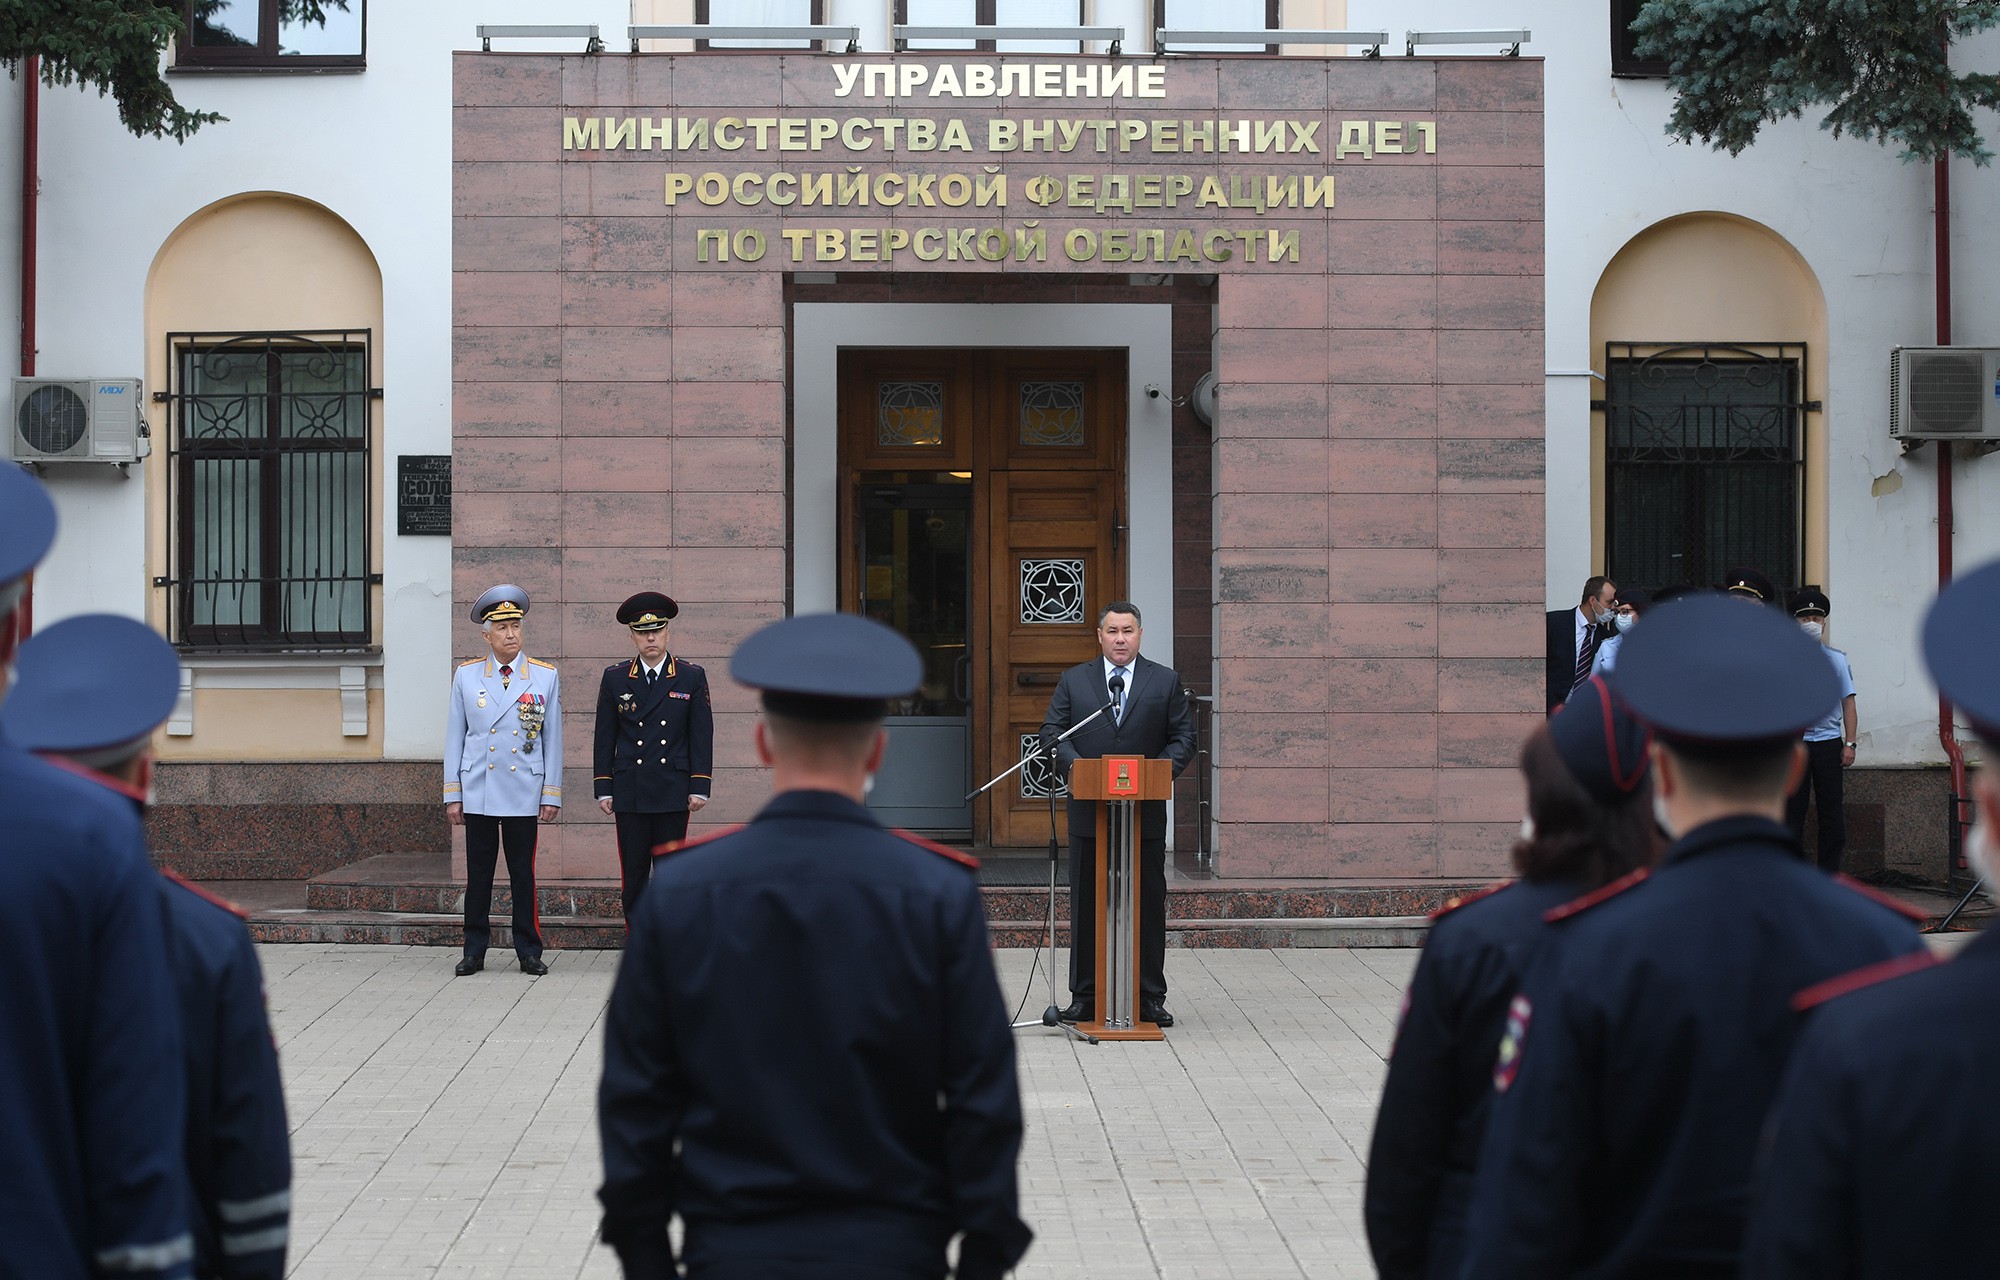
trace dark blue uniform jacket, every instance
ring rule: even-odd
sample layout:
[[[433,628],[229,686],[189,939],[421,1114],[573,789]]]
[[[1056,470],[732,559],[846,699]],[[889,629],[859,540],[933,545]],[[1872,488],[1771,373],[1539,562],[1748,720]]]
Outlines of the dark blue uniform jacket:
[[[282,1277],[288,1239],[291,1173],[288,1132],[278,1059],[267,1019],[262,972],[247,927],[230,908],[185,882],[169,876],[167,892],[174,973],[184,1028],[187,1074],[187,1164],[194,1195],[197,1274],[243,1280]]]
[[[1456,1278],[1462,1258],[1463,1228],[1474,1168],[1493,1096],[1493,1066],[1509,1003],[1517,991],[1535,947],[1546,931],[1542,914],[1583,892],[1576,881],[1516,882],[1445,911],[1435,918],[1409,989],[1390,1062],[1368,1160],[1365,1218],[1372,1255],[1382,1280]]]
[[[992,960],[977,878],[970,866],[884,829],[866,808],[834,793],[801,791],[778,794],[750,825],[663,856],[636,914],[610,1002],[599,1116],[605,1166],[603,1236],[638,1274],[664,1275],[667,1219],[676,1212],[685,1219],[687,1263],[841,1259],[899,1275],[942,1276],[947,1238],[964,1231],[959,1276],[998,1277],[1022,1255],[1032,1234],[1018,1217],[1015,1169],[1022,1129],[1013,1043]]]
[[[149,865],[139,824],[129,805],[101,787],[0,743],[0,901],[8,910],[8,977],[0,985],[0,1278],[7,1280],[76,1280],[104,1273],[172,1279],[189,1275],[193,1255],[183,1161],[183,1083],[181,1043],[168,956],[163,882]]]
[[[1989,1225],[2000,1198],[2000,935],[1988,931],[1950,962],[1867,986],[1814,1009],[1773,1112],[1768,1149],[1751,1225],[1745,1277],[1885,1278],[1992,1275],[1996,1248]]]
[[[701,666],[669,656],[650,688],[637,658],[607,667],[602,675],[596,713],[593,761],[593,795],[613,798],[615,812],[669,813],[689,810],[689,796],[711,794],[713,723],[708,680]]]
[[[1804,862],[1785,827],[1762,818],[1735,817],[1708,823],[1677,840],[1651,877],[1554,926],[1523,989],[1530,1008],[1515,1079],[1497,1098],[1479,1165],[1468,1232],[1466,1277],[1550,1280],[1557,1277],[1734,1277],[1740,1260],[1757,1139],[1801,1025],[1792,997],[1825,979],[1921,948],[1912,922]]]

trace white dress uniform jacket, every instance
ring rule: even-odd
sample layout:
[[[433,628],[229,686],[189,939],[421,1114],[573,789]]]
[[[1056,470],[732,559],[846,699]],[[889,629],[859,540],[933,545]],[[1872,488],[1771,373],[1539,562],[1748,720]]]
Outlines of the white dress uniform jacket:
[[[467,662],[456,669],[452,688],[444,758],[443,802],[462,804],[468,813],[496,816],[533,816],[545,805],[561,806],[562,761],[559,674],[554,665],[528,657],[524,652],[514,659],[509,683],[503,690],[499,664],[492,656]]]

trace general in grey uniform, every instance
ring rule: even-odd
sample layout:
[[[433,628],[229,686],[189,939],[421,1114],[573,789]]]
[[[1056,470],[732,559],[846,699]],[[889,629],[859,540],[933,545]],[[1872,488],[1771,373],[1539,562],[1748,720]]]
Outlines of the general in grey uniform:
[[[443,797],[449,821],[466,827],[467,881],[463,956],[455,971],[462,977],[481,971],[489,940],[492,881],[503,843],[511,890],[513,942],[523,973],[545,974],[535,892],[534,862],[539,822],[553,822],[562,802],[562,723],[558,672],[553,664],[529,657],[522,648],[523,619],[531,604],[526,591],[507,583],[483,593],[470,611],[492,647],[488,655],[463,663],[453,675],[445,745]]]

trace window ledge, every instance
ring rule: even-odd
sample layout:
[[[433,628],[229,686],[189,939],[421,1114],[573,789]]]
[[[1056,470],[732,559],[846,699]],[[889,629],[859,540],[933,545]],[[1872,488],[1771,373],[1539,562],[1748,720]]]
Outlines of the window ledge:
[[[177,65],[166,68],[169,76],[189,75],[248,76],[267,75],[271,76],[330,75],[360,74],[368,69],[365,64],[319,65],[296,65],[259,63],[244,65]]]

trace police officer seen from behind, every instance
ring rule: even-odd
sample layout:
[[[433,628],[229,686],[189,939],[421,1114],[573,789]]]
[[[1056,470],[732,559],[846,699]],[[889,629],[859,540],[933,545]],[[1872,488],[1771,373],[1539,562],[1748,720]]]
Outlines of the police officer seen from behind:
[[[276,1051],[266,1014],[263,976],[250,935],[237,909],[168,871],[166,897],[170,973],[178,990],[185,1075],[185,1164],[194,1199],[194,1275],[232,1280],[275,1280],[283,1275],[288,1238],[291,1168],[285,1106]],[[152,768],[151,735],[167,718],[180,691],[180,661],[165,639],[137,620],[100,614],[71,617],[34,636],[20,650],[18,686],[0,710],[0,729],[8,738],[127,798],[138,812],[148,803]]]
[[[1493,1068],[1508,1008],[1545,929],[1544,913],[1652,863],[1658,848],[1649,781],[1648,734],[1610,698],[1602,679],[1591,679],[1577,689],[1560,711],[1525,741],[1518,761],[1527,787],[1527,817],[1511,858],[1522,879],[1450,905],[1436,914],[1405,1003],[1393,1049],[1367,1166],[1365,1217],[1371,1251],[1383,1280],[1455,1280],[1462,1266],[1464,1222],[1475,1165],[1493,1094]]]
[[[1194,717],[1177,672],[1140,656],[1141,620],[1137,606],[1120,600],[1103,608],[1096,634],[1101,656],[1067,669],[1059,679],[1041,727],[1042,742],[1054,750],[1057,778],[1067,781],[1076,759],[1120,754],[1168,759],[1177,778],[1195,756]],[[1140,882],[1138,979],[1141,1021],[1171,1028],[1175,1019],[1165,1007],[1165,869],[1166,801],[1141,801],[1137,868]],[[1095,939],[1096,803],[1070,798],[1067,807],[1071,900],[1070,1005],[1060,1013],[1064,1022],[1090,1021],[1097,1015]],[[1057,742],[1057,737],[1102,708],[1105,712],[1070,738]]]
[[[634,917],[608,1011],[599,1123],[605,1163],[603,1239],[616,1250],[628,1280],[661,1280],[676,1274],[668,1220],[681,1217],[689,1280],[931,1280],[947,1275],[947,1243],[957,1236],[960,1280],[999,1278],[1019,1260],[1032,1236],[1017,1214],[1016,1165],[1022,1132],[1013,1043],[992,960],[974,858],[883,828],[862,801],[886,750],[886,702],[915,690],[923,672],[916,649],[886,626],[851,615],[807,615],[776,622],[750,636],[731,659],[732,676],[763,694],[755,748],[776,794],[746,827],[689,842],[661,857]]]
[[[1477,1169],[1466,1251],[1470,1280],[1580,1276],[1734,1277],[1740,1262],[1753,1160],[1766,1115],[1801,1025],[1793,1000],[1830,977],[1921,949],[1913,924],[1890,907],[1804,864],[1783,822],[1784,802],[1805,763],[1799,734],[1835,700],[1832,669],[1788,615],[1705,595],[1654,608],[1624,644],[1610,683],[1613,691],[1652,730],[1655,809],[1673,841],[1650,876],[1612,886],[1561,908],[1511,1011],[1494,1072],[1496,1100]]]
[[[74,1280],[105,1275],[175,1280],[191,1275],[194,1255],[185,1167],[182,1041],[166,936],[162,882],[149,864],[140,824],[130,804],[89,781],[29,755],[0,733],[0,812],[5,814],[5,836],[0,838],[0,900],[8,911],[8,976],[0,988],[0,1274],[8,1280]],[[8,700],[29,575],[54,539],[57,513],[42,485],[16,466],[0,465],[0,707]],[[117,688],[123,676],[115,666],[97,673],[106,688]]]
[[[668,627],[679,611],[676,602],[659,592],[642,592],[627,599],[617,612],[617,620],[629,628],[637,654],[632,660],[608,666],[602,675],[596,713],[594,752],[594,791],[601,811],[614,817],[619,851],[623,910],[628,921],[649,877],[655,848],[685,838],[691,812],[705,807],[711,790],[713,721],[707,677],[701,667],[668,653]]]
[[[1840,699],[1804,735],[1808,759],[1806,774],[1788,802],[1787,820],[1796,838],[1802,841],[1808,808],[1817,800],[1818,825],[1816,859],[1821,870],[1839,872],[1846,839],[1844,811],[1844,770],[1853,764],[1858,746],[1858,710],[1850,663],[1845,652],[1824,643],[1824,627],[1831,603],[1823,592],[1810,587],[1793,595],[1790,610],[1808,636],[1820,643],[1840,682]]]
[[[448,820],[466,829],[467,889],[465,898],[464,953],[455,973],[464,977],[481,971],[489,940],[493,874],[504,843],[512,902],[512,940],[523,973],[545,975],[535,893],[534,861],[540,823],[554,822],[562,802],[561,711],[557,668],[522,653],[522,623],[531,601],[523,589],[507,583],[487,590],[472,607],[471,618],[480,625],[492,652],[462,664],[454,674],[445,745],[443,792]]]
[[[1987,1215],[2000,1200],[2000,934],[1990,927],[1946,964],[1933,966],[1923,953],[1832,981],[1802,998],[1811,1018],[1772,1113],[1743,1274],[1753,1280],[1901,1280],[1905,1277],[1992,1275],[1995,1254]],[[1951,583],[1933,606],[1923,628],[1923,654],[1938,688],[1970,721],[1990,763],[2000,751],[2000,667],[1994,663],[1992,637],[2000,627],[2000,562],[1985,566]],[[1989,887],[2000,883],[2000,780],[1989,763],[1972,776],[1978,816],[1965,845],[1968,858]]]

